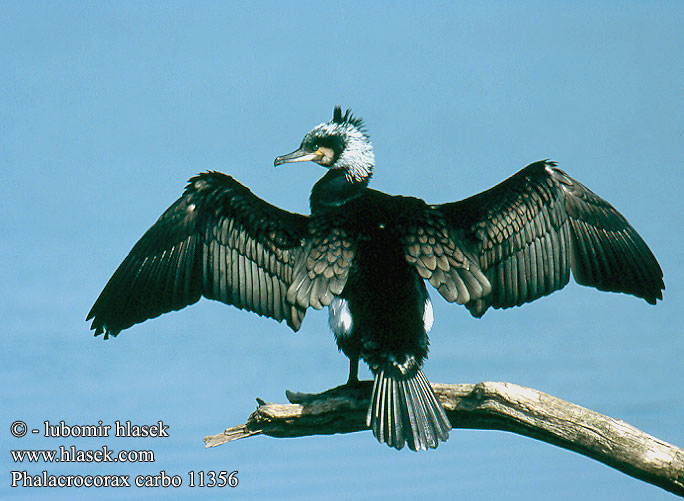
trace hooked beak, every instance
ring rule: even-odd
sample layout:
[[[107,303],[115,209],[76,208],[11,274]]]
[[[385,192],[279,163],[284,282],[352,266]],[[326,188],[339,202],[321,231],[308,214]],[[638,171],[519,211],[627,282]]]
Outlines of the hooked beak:
[[[274,161],[274,167],[286,163],[299,162],[312,161],[317,162],[321,160],[324,156],[320,149],[315,152],[309,152],[300,148],[292,152],[281,156],[276,157]]]

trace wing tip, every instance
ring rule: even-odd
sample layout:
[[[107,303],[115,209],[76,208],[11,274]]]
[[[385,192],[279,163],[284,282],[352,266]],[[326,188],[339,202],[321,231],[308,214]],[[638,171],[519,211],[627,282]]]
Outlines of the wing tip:
[[[640,297],[645,300],[648,304],[652,305],[656,305],[659,300],[662,301],[663,299],[663,293],[665,289],[664,283],[661,278],[660,284],[656,286],[650,294],[637,295],[637,297]]]
[[[111,328],[107,323],[98,316],[98,314],[91,309],[86,319],[87,322],[92,318],[93,320],[90,326],[89,330],[94,331],[92,336],[97,337],[104,334],[103,339],[106,340],[110,337],[117,337],[121,330],[120,328],[116,329]]]

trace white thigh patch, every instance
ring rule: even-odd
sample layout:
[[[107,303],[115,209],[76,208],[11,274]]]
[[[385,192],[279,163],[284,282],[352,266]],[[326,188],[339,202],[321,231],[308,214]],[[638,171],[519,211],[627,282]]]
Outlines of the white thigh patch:
[[[428,333],[431,329],[433,324],[434,318],[433,309],[430,298],[427,297],[425,302],[423,314],[423,319],[425,332]]]
[[[353,321],[347,300],[338,297],[334,297],[328,307],[329,317],[329,325],[336,337],[345,337],[351,335],[353,328]]]

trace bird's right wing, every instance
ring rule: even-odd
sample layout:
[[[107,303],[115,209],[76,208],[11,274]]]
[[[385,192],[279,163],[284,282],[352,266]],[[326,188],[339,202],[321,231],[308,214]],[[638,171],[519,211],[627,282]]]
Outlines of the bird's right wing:
[[[201,296],[213,299],[281,321],[285,319],[293,330],[299,329],[306,309],[286,300],[296,261],[300,260],[307,235],[308,217],[288,212],[266,203],[231,177],[217,172],[207,172],[191,178],[184,193],[139,240],[111,278],[88,314],[86,320],[93,319],[91,327],[96,334],[116,335],[123,329],[166,312],[180,309],[199,300]]]
[[[622,215],[607,202],[556,167],[554,162],[542,161],[530,165],[515,175],[491,189],[462,201],[432,207],[444,216],[447,232],[459,248],[478,258],[476,264],[490,282],[489,293],[480,295],[471,293],[465,304],[474,316],[481,316],[488,307],[505,308],[529,302],[563,287],[567,284],[571,270],[577,282],[604,290],[632,294],[653,304],[661,298],[664,286],[662,270],[647,245]]]

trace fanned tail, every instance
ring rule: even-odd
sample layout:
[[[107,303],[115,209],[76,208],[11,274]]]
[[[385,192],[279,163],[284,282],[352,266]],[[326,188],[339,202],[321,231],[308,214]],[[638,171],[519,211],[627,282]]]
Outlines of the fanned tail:
[[[371,427],[374,435],[379,441],[397,449],[402,449],[406,443],[414,451],[437,447],[440,441],[446,441],[451,427],[450,423],[429,382],[417,365],[403,372],[396,364],[388,364],[376,372],[370,405],[367,415],[367,426]]]

